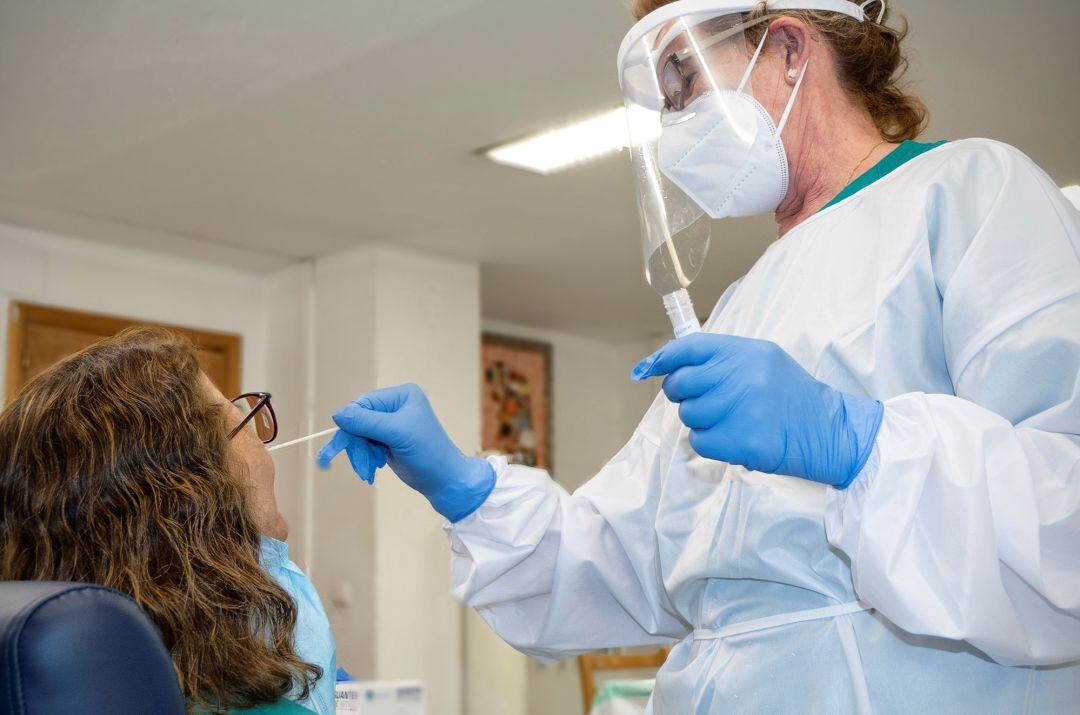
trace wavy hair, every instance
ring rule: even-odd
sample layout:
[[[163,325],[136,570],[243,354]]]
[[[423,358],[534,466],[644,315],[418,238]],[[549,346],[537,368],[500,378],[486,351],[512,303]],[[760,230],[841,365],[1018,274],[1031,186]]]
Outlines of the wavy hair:
[[[304,698],[322,669],[299,659],[293,647],[297,605],[260,566],[259,535],[227,436],[225,410],[206,393],[194,348],[186,339],[163,329],[136,328],[96,343],[52,367],[26,385],[0,415],[0,578],[7,580],[58,580],[101,584],[131,595],[155,623],[171,656],[182,690],[193,705],[214,710],[274,702],[289,693]]]

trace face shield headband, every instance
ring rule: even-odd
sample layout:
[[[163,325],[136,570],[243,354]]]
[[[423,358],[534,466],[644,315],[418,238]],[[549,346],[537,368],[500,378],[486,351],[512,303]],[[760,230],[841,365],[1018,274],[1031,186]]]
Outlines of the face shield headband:
[[[757,10],[772,13],[787,10],[800,10],[838,12],[849,16],[861,22],[868,21],[880,22],[884,15],[886,5],[884,0],[866,0],[861,5],[847,0],[772,0],[768,2],[748,2],[744,0],[677,0],[655,10],[644,17],[633,26],[624,38],[619,49],[617,63],[620,87],[627,100],[639,102],[642,106],[653,108],[655,79],[643,77],[641,87],[633,80],[634,74],[626,69],[633,65],[646,65],[648,56],[656,53],[656,49],[648,45],[647,39],[661,27],[682,20],[686,29],[694,25],[685,25],[685,18],[696,18],[691,22],[699,22],[725,15],[748,13]],[[867,9],[875,4],[879,6],[878,14],[872,18],[867,13]],[[732,35],[745,28],[737,26],[731,29]],[[721,41],[725,37],[717,36],[716,41]]]

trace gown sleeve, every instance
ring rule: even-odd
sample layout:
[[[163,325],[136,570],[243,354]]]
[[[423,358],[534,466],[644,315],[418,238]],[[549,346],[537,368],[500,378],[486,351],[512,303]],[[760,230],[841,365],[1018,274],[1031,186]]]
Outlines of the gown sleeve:
[[[886,401],[884,418],[871,460],[847,491],[830,490],[825,525],[830,542],[849,556],[858,596],[908,632],[966,641],[997,661],[1009,665],[1050,665],[1080,659],[1080,216],[1046,175],[1017,151],[987,142],[988,147],[954,182],[955,190],[937,192],[926,212],[936,279],[940,295],[946,360],[956,395],[908,393]]]
[[[507,464],[503,458],[490,458],[497,474],[496,487],[485,503],[469,517],[446,527],[452,546],[451,568],[454,594],[477,612],[508,644],[529,655],[546,660],[601,648],[665,643],[682,637],[690,630],[670,604],[662,581],[655,531],[663,451],[651,426],[662,420],[663,404],[659,398],[629,442],[599,473],[571,496],[542,470]]]
[[[453,594],[476,610],[494,631],[517,650],[542,660],[551,660],[591,650],[616,647],[662,644],[685,637],[692,629],[671,603],[662,578],[655,527],[664,469],[671,459],[676,440],[664,439],[665,432],[679,428],[676,413],[660,393],[627,444],[603,469],[571,496],[544,471],[508,464],[504,458],[490,458],[498,476],[495,488],[485,503],[469,517],[445,527],[450,538]],[[706,326],[711,325],[739,288],[737,280],[721,295]]]

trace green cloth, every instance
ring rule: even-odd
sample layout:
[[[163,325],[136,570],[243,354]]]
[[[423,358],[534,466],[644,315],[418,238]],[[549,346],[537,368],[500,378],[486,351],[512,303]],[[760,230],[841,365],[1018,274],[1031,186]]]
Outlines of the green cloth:
[[[593,702],[593,708],[606,701],[614,699],[647,698],[652,694],[655,684],[655,679],[644,679],[642,680],[613,680],[603,683]]]
[[[849,184],[820,210],[823,210],[845,199],[882,178],[912,159],[945,143],[945,140],[928,143],[906,140],[898,146],[869,169]]]
[[[265,715],[313,715],[312,711],[286,699],[282,699],[274,703],[258,705],[249,709],[224,711],[231,715],[246,715],[250,714]],[[196,708],[191,711],[193,715],[211,715],[212,711]]]

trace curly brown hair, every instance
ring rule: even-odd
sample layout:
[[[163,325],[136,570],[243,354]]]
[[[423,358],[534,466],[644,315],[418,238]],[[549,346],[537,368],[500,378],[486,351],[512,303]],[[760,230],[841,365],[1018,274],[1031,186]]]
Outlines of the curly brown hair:
[[[800,19],[822,36],[832,48],[839,81],[845,92],[868,112],[882,139],[892,142],[918,138],[928,123],[928,110],[923,102],[904,88],[903,78],[909,65],[901,45],[908,34],[907,20],[901,17],[901,28],[889,27],[890,9],[880,0],[883,13],[880,21],[862,22],[842,13],[804,10],[771,11],[765,2],[760,2],[754,11],[745,15],[746,21],[769,14],[782,14]],[[631,0],[631,13],[637,19],[675,0]],[[756,32],[752,29],[747,32],[747,39],[754,45],[760,37],[760,28]],[[866,8],[867,13],[875,18],[880,5],[873,3]]]
[[[182,689],[192,705],[213,710],[271,703],[290,693],[305,699],[322,669],[299,659],[293,647],[297,605],[260,566],[259,536],[227,437],[225,409],[208,395],[192,344],[182,337],[163,329],[135,328],[95,344],[57,364],[27,384],[0,415],[0,579],[77,581],[101,584],[131,595],[156,624],[170,653]]]

